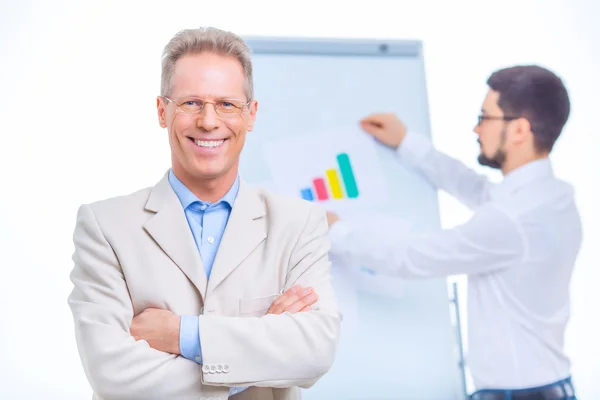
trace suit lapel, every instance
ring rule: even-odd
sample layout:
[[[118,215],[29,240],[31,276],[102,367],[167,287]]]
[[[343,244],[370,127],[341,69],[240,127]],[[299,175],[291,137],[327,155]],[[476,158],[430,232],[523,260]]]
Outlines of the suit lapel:
[[[239,266],[242,262],[266,237],[267,233],[265,215],[265,206],[263,201],[259,196],[257,192],[242,181],[240,181],[240,188],[229,218],[225,231],[215,258],[210,278],[208,284],[208,292],[212,291],[234,270]]]
[[[206,294],[207,282],[205,271],[191,231],[182,206],[177,196],[170,186],[167,174],[152,190],[145,207],[148,211],[157,213],[145,223],[144,228],[162,249],[197,288],[204,300]]]

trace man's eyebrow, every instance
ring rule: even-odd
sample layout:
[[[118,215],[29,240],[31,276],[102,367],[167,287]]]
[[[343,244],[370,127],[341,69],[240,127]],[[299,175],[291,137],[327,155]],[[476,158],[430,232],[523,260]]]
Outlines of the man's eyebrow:
[[[206,97],[195,95],[197,94],[186,94],[179,97],[184,98],[189,98],[198,99],[213,98],[216,100],[235,100],[244,101],[243,97],[230,95],[222,96],[206,96]]]

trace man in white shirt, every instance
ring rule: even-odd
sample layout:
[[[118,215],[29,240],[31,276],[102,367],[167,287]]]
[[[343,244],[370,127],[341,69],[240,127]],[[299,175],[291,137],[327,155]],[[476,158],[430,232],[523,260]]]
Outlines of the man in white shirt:
[[[581,224],[571,185],[555,178],[548,156],[569,116],[570,104],[566,88],[556,74],[537,66],[517,66],[500,70],[491,75],[487,83],[489,87],[475,131],[481,147],[480,164],[501,169],[504,176],[503,183],[493,184],[458,161],[437,151],[425,137],[411,132],[392,114],[373,114],[360,121],[363,129],[383,144],[395,149],[399,160],[406,166],[421,174],[438,188],[456,197],[475,212],[469,221],[457,227],[420,234],[398,227],[388,231],[378,226],[354,226],[329,212],[331,252],[356,267],[366,267],[381,274],[414,278],[468,274],[468,300],[470,353],[469,364],[477,391],[470,396],[472,400],[508,399],[576,399],[570,376],[570,362],[564,351],[564,334],[569,315],[569,286],[582,235]]]

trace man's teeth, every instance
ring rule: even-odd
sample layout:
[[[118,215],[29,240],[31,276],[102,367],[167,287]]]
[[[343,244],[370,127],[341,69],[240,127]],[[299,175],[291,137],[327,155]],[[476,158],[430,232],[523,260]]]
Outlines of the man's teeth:
[[[214,148],[220,146],[224,141],[225,140],[212,141],[198,140],[194,140],[194,141],[198,146],[206,148]]]

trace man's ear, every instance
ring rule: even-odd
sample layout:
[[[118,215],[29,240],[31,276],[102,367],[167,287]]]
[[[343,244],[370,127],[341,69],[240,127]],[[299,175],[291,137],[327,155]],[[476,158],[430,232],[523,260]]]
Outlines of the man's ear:
[[[521,117],[513,121],[512,120],[514,128],[513,134],[513,138],[512,138],[515,143],[522,143],[528,140],[528,138],[532,135],[530,122],[525,118]]]
[[[250,132],[254,129],[253,128],[255,121],[258,108],[258,102],[254,100],[249,106],[249,117],[250,115],[249,121],[247,127],[247,131]]]
[[[166,105],[167,105],[162,96],[158,96],[157,99],[157,112],[159,124],[162,128],[166,128],[167,127],[166,120]]]

